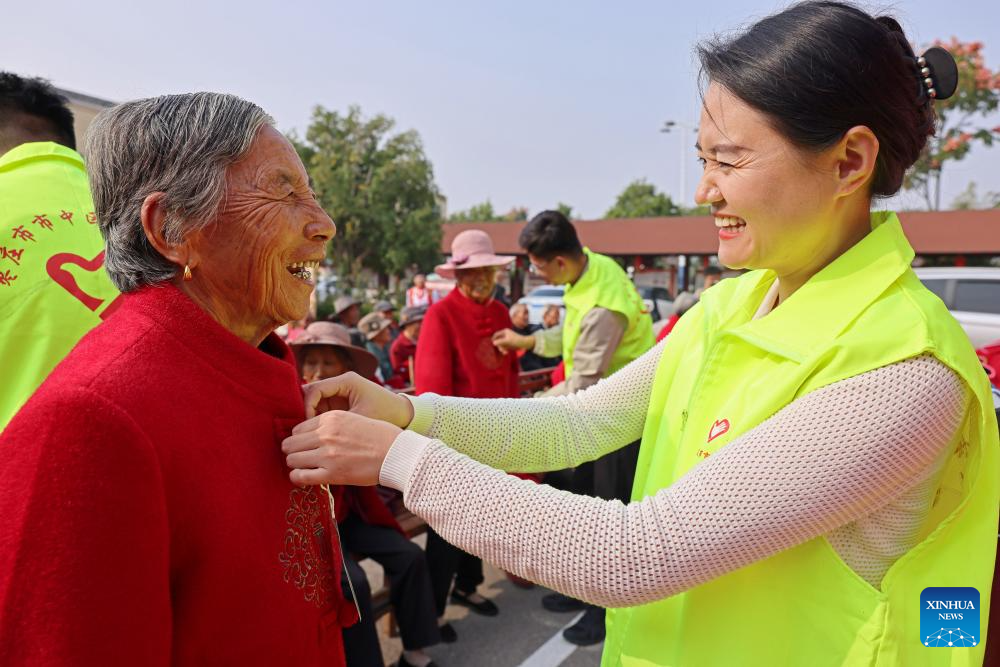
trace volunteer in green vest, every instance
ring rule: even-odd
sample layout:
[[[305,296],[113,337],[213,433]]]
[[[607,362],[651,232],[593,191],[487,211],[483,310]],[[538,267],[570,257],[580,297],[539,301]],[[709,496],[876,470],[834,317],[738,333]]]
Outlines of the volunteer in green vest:
[[[551,284],[565,285],[564,300],[566,312],[563,325],[522,336],[507,328],[494,335],[494,343],[503,350],[530,349],[542,357],[562,356],[565,367],[565,380],[544,394],[552,396],[574,393],[594,384],[636,359],[653,346],[652,322],[635,287],[622,268],[612,259],[583,247],[572,223],[561,212],[550,210],[538,214],[525,226],[519,237],[519,245],[527,252],[531,271]],[[634,443],[573,469],[566,486],[574,492],[627,502],[633,485],[639,446],[638,438]],[[605,640],[605,609],[559,593],[543,596],[542,603],[546,609],[556,612],[585,611],[581,618],[563,631],[564,638],[577,645],[591,645]]]
[[[934,129],[934,101],[954,93],[958,73],[951,55],[937,48],[915,56],[898,22],[837,2],[803,2],[699,49],[704,81],[697,152],[705,164],[695,200],[712,207],[720,264],[749,272],[711,287],[662,343],[606,380],[574,395],[531,400],[475,401],[428,396],[402,398],[353,376],[305,388],[307,406],[322,414],[299,425],[282,445],[295,483],[384,484],[403,491],[406,504],[446,539],[520,576],[614,610],[609,616],[602,664],[613,667],[779,665],[899,667],[982,665],[995,556],[1000,484],[997,423],[987,381],[967,337],[940,300],[922,286],[910,266],[914,256],[896,214],[871,210],[872,199],[894,195]],[[643,439],[631,504],[578,496],[508,478],[496,469],[544,470],[573,465],[628,444],[640,433]],[[966,612],[971,623],[920,612],[933,606],[928,595]]]
[[[3,388],[0,392],[0,431],[80,338],[112,312],[118,293],[103,270],[103,241],[99,233],[82,157],[77,153],[72,113],[65,99],[47,82],[0,71],[0,357],[3,361]]]
[[[546,395],[573,393],[596,383],[636,359],[653,346],[652,322],[636,289],[624,270],[612,259],[583,247],[571,222],[561,212],[550,210],[536,215],[521,232],[518,243],[527,253],[532,272],[554,285],[565,285],[564,300],[566,312],[563,324],[531,335],[520,335],[508,329],[495,333],[494,343],[503,350],[530,349],[543,358],[563,356],[566,380],[550,390]]]

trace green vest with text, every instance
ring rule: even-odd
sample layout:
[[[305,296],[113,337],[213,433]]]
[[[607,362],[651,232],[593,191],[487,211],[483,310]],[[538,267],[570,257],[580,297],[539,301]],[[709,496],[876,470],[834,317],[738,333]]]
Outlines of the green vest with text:
[[[931,354],[963,378],[971,398],[962,426],[953,439],[932,507],[917,544],[893,564],[876,589],[846,565],[822,536],[658,602],[609,612],[604,667],[829,666],[904,667],[930,665],[970,666],[982,664],[985,637],[976,637],[975,647],[930,648],[920,635],[921,591],[927,587],[975,587],[980,593],[981,632],[985,635],[996,542],[1000,480],[997,425],[987,380],[967,337],[939,299],[922,286],[909,266],[914,254],[894,213],[874,213],[873,232],[817,274],[766,317],[751,319],[775,278],[771,271],[756,271],[722,282],[704,293],[700,303],[680,320],[664,349],[654,381],[632,497],[639,501],[674,483],[698,463],[800,397],[826,385],[921,354]]]
[[[0,156],[0,357],[3,361],[3,388],[0,392],[0,431],[84,334],[101,322],[119,305],[119,295],[103,268],[104,246],[99,230],[82,157],[73,149],[51,142],[35,142],[22,144]]]
[[[627,323],[624,335],[613,355],[605,376],[610,375],[640,356],[651,348],[655,341],[652,331],[652,321],[639,294],[625,272],[613,259],[584,248],[588,261],[586,270],[575,284],[567,286],[564,293],[564,302],[566,311],[562,337],[563,358],[566,378],[571,375],[573,367],[573,352],[580,335],[580,328],[583,317],[594,307],[604,308],[622,315]]]

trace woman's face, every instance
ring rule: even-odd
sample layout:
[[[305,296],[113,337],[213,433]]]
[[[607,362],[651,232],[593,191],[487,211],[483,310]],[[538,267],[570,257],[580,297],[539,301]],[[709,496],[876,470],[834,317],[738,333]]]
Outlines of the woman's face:
[[[840,235],[830,228],[836,218],[836,160],[823,152],[808,152],[798,148],[772,127],[767,118],[722,87],[713,83],[706,90],[698,135],[698,154],[705,167],[696,192],[698,204],[710,204],[718,230],[720,263],[732,268],[773,269],[780,277],[813,270],[818,257],[828,257],[832,247],[841,242]]]
[[[303,318],[308,312],[316,268],[325,255],[325,245],[337,232],[334,223],[318,204],[309,186],[306,171],[291,144],[275,129],[266,125],[258,134],[248,154],[228,168],[225,205],[217,220],[192,236],[191,245],[198,259],[193,269],[196,277],[186,288],[198,290],[200,297],[208,300],[214,313],[234,332],[255,329],[268,331],[288,321]]]
[[[459,269],[455,271],[457,287],[465,296],[479,303],[485,303],[493,297],[496,281],[496,267],[477,267],[479,268]]]
[[[304,381],[313,382],[338,376],[347,373],[349,369],[335,349],[329,346],[310,345],[306,347],[302,359],[302,374]]]

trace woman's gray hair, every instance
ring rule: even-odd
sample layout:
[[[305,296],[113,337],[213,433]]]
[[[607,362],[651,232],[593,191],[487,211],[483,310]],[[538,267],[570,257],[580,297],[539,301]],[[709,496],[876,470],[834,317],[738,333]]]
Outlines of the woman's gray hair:
[[[275,124],[272,118],[257,105],[232,95],[202,92],[150,98],[123,103],[101,113],[90,127],[84,150],[98,223],[106,244],[105,267],[116,288],[125,293],[175,277],[180,268],[162,256],[147,240],[140,218],[141,203],[152,193],[163,192],[164,238],[171,243],[180,243],[189,232],[203,228],[217,217],[225,201],[227,167],[245,155],[262,126]]]

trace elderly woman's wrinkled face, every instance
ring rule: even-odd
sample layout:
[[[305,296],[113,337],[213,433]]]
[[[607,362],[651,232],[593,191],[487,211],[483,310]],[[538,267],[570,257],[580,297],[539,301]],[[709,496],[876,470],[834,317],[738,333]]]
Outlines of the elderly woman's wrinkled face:
[[[337,349],[327,345],[307,345],[302,355],[302,367],[301,371],[303,379],[308,382],[313,382],[339,376],[350,370],[347,360]]]
[[[457,288],[465,296],[478,303],[485,303],[492,298],[496,282],[496,267],[476,267],[478,268],[458,269],[455,272]]]
[[[217,221],[207,227],[191,242],[198,254],[197,281],[212,302],[214,311],[227,314],[234,328],[262,327],[272,329],[288,321],[304,317],[308,312],[316,269],[325,256],[325,247],[336,231],[333,222],[318,204],[309,186],[307,173],[291,144],[274,128],[266,125],[259,133],[247,155],[227,169],[227,187],[224,208]]]
[[[519,304],[511,310],[511,317],[514,327],[522,329],[529,325],[529,312],[527,306]]]

